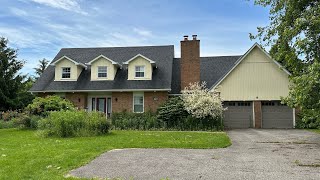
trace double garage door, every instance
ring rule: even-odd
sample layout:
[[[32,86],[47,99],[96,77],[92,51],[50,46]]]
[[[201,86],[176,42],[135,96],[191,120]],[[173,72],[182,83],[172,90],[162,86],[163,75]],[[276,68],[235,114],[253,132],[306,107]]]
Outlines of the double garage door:
[[[293,128],[293,109],[287,106],[283,105],[277,101],[267,101],[261,103],[262,123],[262,128]],[[227,128],[234,128],[232,129],[241,128],[249,128],[254,126],[253,121],[253,103],[248,101],[249,102],[225,102],[224,105],[227,109],[224,114],[224,126]]]

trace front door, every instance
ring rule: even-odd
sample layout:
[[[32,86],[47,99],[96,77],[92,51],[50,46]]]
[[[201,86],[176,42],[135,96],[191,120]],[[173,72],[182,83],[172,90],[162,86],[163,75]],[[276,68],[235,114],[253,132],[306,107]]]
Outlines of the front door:
[[[106,98],[97,98],[97,106],[96,110],[102,112],[106,113]]]

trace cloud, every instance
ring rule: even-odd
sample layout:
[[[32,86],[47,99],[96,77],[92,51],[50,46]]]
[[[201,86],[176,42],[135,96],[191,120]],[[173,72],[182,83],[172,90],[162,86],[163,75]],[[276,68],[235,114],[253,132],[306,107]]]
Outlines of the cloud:
[[[138,28],[133,28],[133,32],[134,32],[142,36],[149,37],[153,36],[152,35],[152,32],[150,31]]]
[[[13,7],[9,9],[11,10],[11,11],[14,15],[19,16],[27,16],[28,14],[26,11]]]
[[[0,34],[5,37],[8,38],[10,43],[15,45],[18,48],[39,48],[44,46],[48,46],[52,42],[47,38],[50,37],[50,34],[46,33],[35,33],[34,31],[27,28],[17,28],[1,27],[0,25]]]
[[[76,0],[30,0],[36,3],[44,5],[55,8],[60,9],[61,9],[78,13],[85,15],[89,14],[88,13],[82,10],[79,4]]]

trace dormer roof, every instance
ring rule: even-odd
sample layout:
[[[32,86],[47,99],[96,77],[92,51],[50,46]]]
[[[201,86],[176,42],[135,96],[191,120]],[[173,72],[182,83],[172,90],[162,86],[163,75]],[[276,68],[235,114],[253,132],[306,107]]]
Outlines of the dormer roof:
[[[146,60],[150,62],[150,64],[154,67],[156,67],[156,62],[140,54],[137,54],[137,55],[133,57],[127,61],[123,62],[123,64],[127,65],[132,61],[139,57],[141,57]]]
[[[70,61],[76,65],[82,66],[83,67],[87,69],[87,66],[85,64],[81,63],[78,62],[72,59],[65,55],[63,56],[50,64],[52,66],[54,66],[59,62],[65,59]]]
[[[107,57],[101,54],[101,55],[98,56],[92,60],[87,63],[84,64],[89,65],[90,65],[97,60],[101,58],[103,58],[109,61],[114,65],[120,66],[119,63],[118,63]]]

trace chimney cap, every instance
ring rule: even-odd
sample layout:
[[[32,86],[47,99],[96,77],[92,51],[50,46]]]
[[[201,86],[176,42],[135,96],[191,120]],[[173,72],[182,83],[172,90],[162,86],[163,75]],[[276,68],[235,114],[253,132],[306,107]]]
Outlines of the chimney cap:
[[[197,40],[197,35],[193,35],[192,34],[193,40]]]
[[[185,41],[189,40],[188,39],[188,35],[185,35],[183,36]]]

